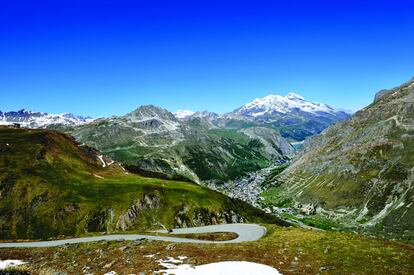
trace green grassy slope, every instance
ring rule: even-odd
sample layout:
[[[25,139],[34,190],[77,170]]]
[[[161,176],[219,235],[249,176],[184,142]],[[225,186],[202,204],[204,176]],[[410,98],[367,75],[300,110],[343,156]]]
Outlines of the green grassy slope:
[[[304,145],[304,150],[291,166],[272,182],[274,187],[264,194],[267,203],[273,202],[277,206],[298,206],[311,205],[320,215],[317,219],[326,217],[347,227],[356,228],[394,238],[414,239],[414,83],[414,79],[390,91],[371,105],[356,113],[350,120],[336,125],[330,128]]]
[[[122,168],[116,164],[104,167],[97,157],[99,153],[95,150],[85,146],[79,146],[71,136],[52,131],[0,128],[0,239],[41,239],[63,235],[70,236],[77,236],[92,232],[110,232],[124,230],[145,230],[151,228],[159,228],[162,224],[167,227],[200,225],[226,222],[257,221],[278,222],[274,219],[246,204],[229,198],[221,194],[195,184],[142,177],[124,172]]]
[[[102,119],[68,130],[77,140],[95,148],[119,162],[132,172],[145,176],[151,175],[166,179],[179,179],[201,183],[203,181],[211,180],[228,181],[268,166],[277,161],[292,157],[295,149],[275,130],[251,130],[249,135],[233,129],[219,129],[206,119],[197,118],[190,121],[182,121],[175,118],[173,114],[161,108],[154,106],[142,106],[123,116]]]

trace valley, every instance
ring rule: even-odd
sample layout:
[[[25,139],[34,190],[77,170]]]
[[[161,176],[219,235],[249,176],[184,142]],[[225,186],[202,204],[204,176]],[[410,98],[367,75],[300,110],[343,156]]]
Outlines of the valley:
[[[0,210],[0,239],[44,239],[61,236],[81,236],[90,232],[113,232],[129,230],[142,230],[157,229],[163,226],[169,228],[198,226],[211,224],[235,222],[278,222],[277,218],[272,217],[243,202],[231,199],[219,193],[193,183],[173,181],[142,177],[124,171],[119,164],[102,165],[98,152],[91,148],[83,146],[67,135],[48,130],[35,130],[0,128],[0,164],[1,169]]]
[[[11,256],[27,264],[10,269],[23,274],[107,272],[150,272],[167,267],[194,266],[215,261],[248,261],[274,267],[283,274],[352,272],[358,269],[363,273],[378,270],[409,275],[413,269],[414,249],[412,245],[411,204],[411,166],[412,99],[413,81],[375,97],[375,102],[352,116],[323,104],[309,103],[298,95],[270,96],[256,100],[233,112],[221,116],[213,113],[182,111],[174,114],[154,105],[142,106],[125,115],[76,122],[56,120],[63,117],[45,114],[41,124],[35,121],[44,113],[17,112],[4,115],[0,135],[0,258],[7,258]],[[224,228],[239,223],[258,223],[268,230],[262,239],[237,241],[229,239],[229,244],[207,243],[216,236],[199,234],[196,227],[212,225]],[[167,235],[154,235],[153,230],[161,230]],[[45,264],[43,257],[53,257],[52,261]],[[10,119],[10,114],[26,117]],[[185,233],[185,239],[180,239],[179,232]],[[376,133],[381,136],[369,142]],[[98,263],[92,263],[92,258],[100,259]],[[167,233],[173,228],[174,236]],[[179,242],[166,244],[160,241]],[[338,243],[345,248],[338,250]]]
[[[0,275],[376,275],[414,275],[414,56],[414,1],[72,1],[0,1]]]

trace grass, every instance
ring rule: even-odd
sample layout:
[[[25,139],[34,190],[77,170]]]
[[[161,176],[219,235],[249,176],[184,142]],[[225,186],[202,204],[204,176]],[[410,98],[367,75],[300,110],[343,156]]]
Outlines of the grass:
[[[148,178],[126,173],[116,164],[104,168],[96,156],[100,153],[86,147],[79,147],[71,137],[56,132],[41,130],[9,129],[2,128],[0,132],[0,189],[2,197],[0,201],[0,239],[46,239],[59,236],[80,236],[89,232],[112,232],[119,229],[117,223],[129,210],[135,216],[126,230],[143,230],[159,228],[163,225],[167,227],[193,226],[228,221],[236,214],[239,220],[262,221],[276,221],[276,219],[267,215],[243,202],[231,199],[207,188],[191,183]]]
[[[297,228],[285,228],[267,224],[267,235],[259,241],[235,244],[199,245],[201,244],[175,244],[167,250],[169,243],[153,241],[123,242],[103,242],[91,243],[52,248],[22,249],[0,249],[0,259],[16,258],[29,262],[27,268],[37,274],[47,271],[64,272],[71,274],[80,274],[83,268],[89,267],[92,273],[102,273],[112,271],[126,274],[144,272],[148,274],[155,270],[163,269],[156,260],[169,257],[188,256],[186,263],[198,265],[221,261],[249,261],[269,265],[276,268],[283,274],[414,274],[414,246],[398,242],[372,238],[351,233],[335,232],[322,232]],[[104,267],[109,263],[113,264],[109,267]],[[145,255],[154,255],[152,258]]]
[[[194,239],[200,240],[217,241],[226,241],[236,239],[238,236],[238,234],[231,232],[219,232],[209,233],[189,234],[177,234],[173,233],[166,234],[160,233],[156,233],[155,235],[165,236],[176,237]]]
[[[210,132],[209,133],[225,138],[233,140],[238,143],[242,144],[247,145],[251,139],[246,135],[234,129],[212,129],[208,131]]]

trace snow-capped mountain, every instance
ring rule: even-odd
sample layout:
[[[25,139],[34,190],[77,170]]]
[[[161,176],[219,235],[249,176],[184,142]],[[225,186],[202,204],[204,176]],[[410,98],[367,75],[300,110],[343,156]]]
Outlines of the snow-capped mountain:
[[[275,95],[269,95],[262,98],[258,98],[251,102],[235,110],[232,114],[236,114],[249,117],[261,117],[277,115],[282,116],[294,113],[305,113],[316,116],[342,116],[340,117],[350,115],[340,110],[335,109],[325,104],[315,103],[306,100],[300,95],[294,93],[290,93],[285,96]]]
[[[174,115],[176,118],[184,120],[190,120],[196,118],[198,118],[210,120],[216,119],[220,117],[217,113],[211,112],[206,110],[204,111],[199,111],[195,112],[187,110],[180,110],[176,112],[175,111]]]
[[[325,104],[311,102],[304,99],[304,97],[294,93],[290,93],[285,96],[275,95],[269,95],[262,98],[258,98],[229,113],[223,115],[221,119],[226,119],[231,122],[232,127],[239,124],[241,128],[246,125],[255,124],[263,125],[267,127],[274,127],[280,130],[283,137],[296,141],[301,141],[308,137],[319,133],[329,126],[339,121],[345,120],[350,117],[350,113],[346,112],[342,110],[333,108]],[[244,123],[239,123],[235,124],[235,121],[244,121]]]
[[[190,118],[200,118],[211,119],[215,119],[219,117],[220,116],[216,113],[208,111],[198,111],[194,113],[191,115],[187,117]]]
[[[190,110],[177,110],[177,111],[173,113],[175,117],[180,119],[184,119],[194,114],[196,112],[194,112]]]
[[[16,111],[4,112],[0,111],[0,125],[10,125],[14,123],[19,123],[22,127],[33,128],[43,128],[65,126],[75,126],[91,122],[93,119],[89,117],[84,117],[75,115],[71,113],[56,114],[52,114],[39,112],[33,112],[28,110],[22,109],[23,110]]]

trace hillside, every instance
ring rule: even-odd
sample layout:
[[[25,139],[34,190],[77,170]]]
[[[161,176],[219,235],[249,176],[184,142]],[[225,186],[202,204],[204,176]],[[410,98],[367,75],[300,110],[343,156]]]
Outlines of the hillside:
[[[231,129],[226,129],[210,126],[207,121],[197,117],[189,121],[179,120],[171,113],[164,109],[150,105],[141,107],[123,116],[102,119],[76,128],[71,132],[79,141],[99,149],[105,154],[124,164],[127,169],[136,173],[155,176],[170,179],[187,179],[197,182],[208,180],[217,180],[226,181],[268,166],[276,161],[285,161],[294,155],[294,148],[274,129],[262,130],[258,129],[244,132]]]
[[[77,236],[93,232],[111,232],[129,230],[145,230],[150,228],[181,227],[210,224],[249,221],[265,222],[278,221],[245,203],[231,199],[221,194],[195,184],[142,177],[126,173],[119,165],[104,157],[96,150],[77,143],[71,136],[48,130],[11,129],[2,127],[0,131],[0,239],[42,239],[61,236]]]
[[[357,113],[350,119],[329,128],[320,135],[313,138],[305,144],[303,150],[289,168],[279,175],[273,183],[274,187],[265,193],[266,201],[279,206],[296,206],[315,219],[322,217],[334,221],[335,227],[341,226],[354,228],[398,238],[414,239],[414,89],[414,79],[399,87],[377,94],[375,102]]]

